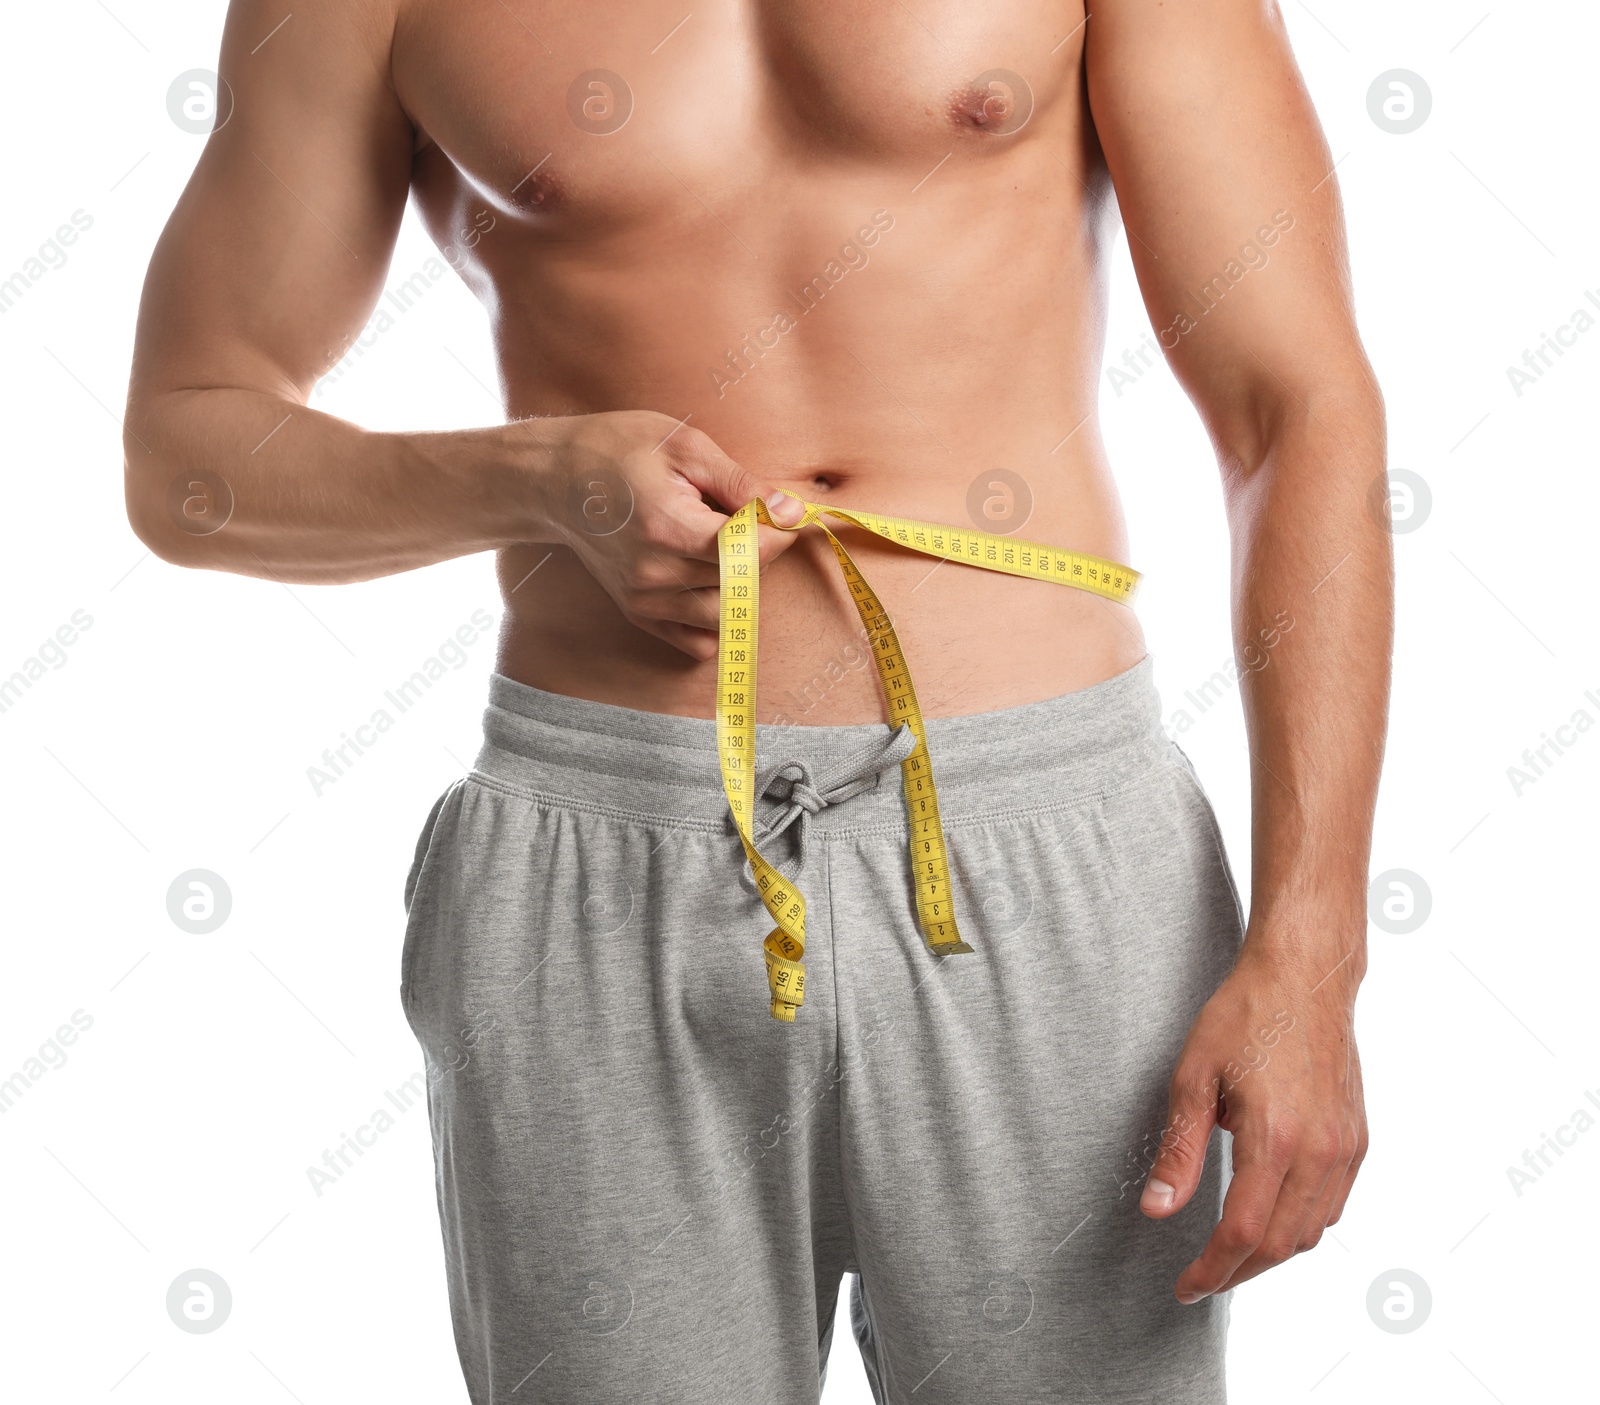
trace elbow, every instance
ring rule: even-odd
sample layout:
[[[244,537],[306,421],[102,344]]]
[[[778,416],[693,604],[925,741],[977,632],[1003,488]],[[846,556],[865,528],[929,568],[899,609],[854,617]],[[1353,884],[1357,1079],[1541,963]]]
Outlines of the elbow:
[[[1359,345],[1355,345],[1326,371],[1307,386],[1307,405],[1310,412],[1351,423],[1382,438],[1386,427],[1386,406],[1382,390],[1370,363]]]
[[[214,554],[206,540],[224,527],[232,514],[233,494],[225,480],[208,469],[189,469],[163,461],[129,431],[124,436],[124,472],[125,506],[130,527],[139,540],[157,557],[173,565],[192,567],[214,565]]]
[[[1216,417],[1209,428],[1226,481],[1242,484],[1287,461],[1306,463],[1305,452],[1324,470],[1345,470],[1360,474],[1380,471],[1385,460],[1386,410],[1383,393],[1365,358],[1359,355],[1345,364],[1289,383],[1275,376],[1239,399],[1235,414]]]
[[[181,544],[169,521],[164,517],[156,480],[159,475],[149,461],[152,455],[132,437],[131,431],[124,431],[124,484],[125,504],[129,525],[137,538],[152,554],[171,564],[183,564]]]

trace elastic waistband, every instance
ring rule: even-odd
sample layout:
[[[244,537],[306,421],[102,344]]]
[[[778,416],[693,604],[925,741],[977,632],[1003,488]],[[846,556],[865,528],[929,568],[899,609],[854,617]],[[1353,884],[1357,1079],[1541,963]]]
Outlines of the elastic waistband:
[[[697,828],[732,830],[721,785],[714,721],[634,710],[547,692],[494,673],[484,720],[484,743],[472,775],[478,783],[567,807]],[[1150,655],[1132,668],[1101,683],[1056,698],[992,712],[926,720],[927,740],[943,814],[949,824],[1002,811],[1013,815],[1127,787],[1155,764],[1170,761],[1173,747],[1162,730]],[[757,729],[757,773],[766,774],[790,761],[821,775],[895,734],[887,722],[847,726],[760,725]],[[905,824],[898,767],[890,764],[864,791],[813,816],[820,828],[831,831]]]

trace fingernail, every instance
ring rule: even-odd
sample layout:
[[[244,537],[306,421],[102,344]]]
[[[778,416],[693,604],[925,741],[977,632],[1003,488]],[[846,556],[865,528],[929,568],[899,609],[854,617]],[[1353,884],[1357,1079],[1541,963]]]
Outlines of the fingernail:
[[[776,520],[792,524],[804,515],[804,507],[798,499],[779,489],[765,498],[769,512]]]
[[[1175,1195],[1174,1187],[1158,1179],[1150,1178],[1141,1197],[1141,1209],[1148,1212],[1161,1212],[1171,1208]]]
[[[1202,1300],[1210,1294],[1208,1293],[1192,1291],[1180,1292],[1177,1296],[1181,1304],[1190,1305]]]

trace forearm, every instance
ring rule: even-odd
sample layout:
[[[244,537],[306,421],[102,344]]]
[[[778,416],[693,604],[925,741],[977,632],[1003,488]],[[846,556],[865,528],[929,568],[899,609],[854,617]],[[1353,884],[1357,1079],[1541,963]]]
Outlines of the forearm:
[[[1245,952],[1300,969],[1310,987],[1322,982],[1352,994],[1365,969],[1365,896],[1372,824],[1386,728],[1393,626],[1392,539],[1368,504],[1385,467],[1384,417],[1378,393],[1361,375],[1278,409],[1257,467],[1236,467],[1228,476],[1228,505],[1234,545],[1234,630],[1251,755],[1252,833],[1251,914]]]
[[[285,581],[335,583],[363,580],[547,535],[536,486],[541,465],[551,460],[558,422],[525,422],[478,430],[425,434],[374,433],[278,396],[246,389],[177,390],[130,405],[125,438],[126,488],[130,522],[153,552],[174,563]]]

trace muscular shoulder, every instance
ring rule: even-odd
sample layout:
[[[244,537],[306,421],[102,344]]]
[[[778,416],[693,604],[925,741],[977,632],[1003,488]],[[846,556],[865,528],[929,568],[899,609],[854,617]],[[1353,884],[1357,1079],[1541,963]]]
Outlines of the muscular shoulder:
[[[245,127],[266,126],[278,137],[326,138],[330,125],[349,131],[395,131],[406,119],[395,94],[391,73],[391,58],[403,0],[297,0],[290,11],[278,0],[231,0],[223,38],[219,72],[233,90],[236,122]]]
[[[324,79],[333,71],[343,71],[348,82],[387,81],[394,39],[404,0],[299,0],[287,13],[279,0],[231,0],[223,40],[223,60],[243,82],[267,72],[282,76],[291,63],[303,70],[308,81]]]

